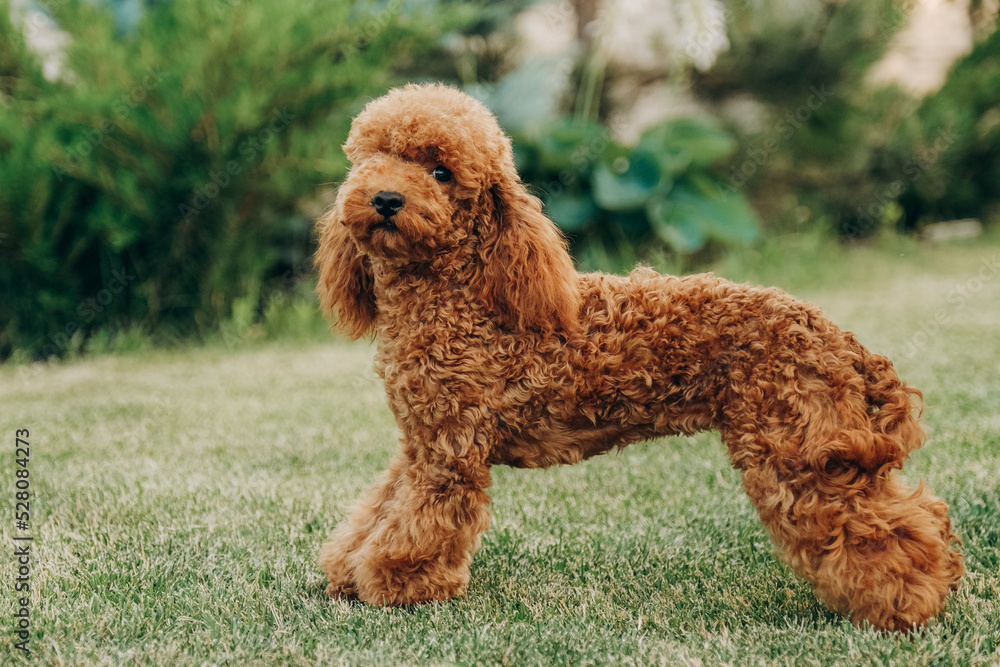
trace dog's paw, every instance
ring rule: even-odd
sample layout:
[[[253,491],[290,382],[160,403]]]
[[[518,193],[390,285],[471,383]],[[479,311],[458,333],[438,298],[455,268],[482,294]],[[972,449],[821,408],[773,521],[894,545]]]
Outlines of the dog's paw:
[[[358,597],[356,587],[352,582],[330,582],[326,588],[326,592],[329,596],[334,598],[355,599]]]
[[[357,595],[359,599],[374,605],[398,606],[425,602],[433,600],[446,601],[465,594],[469,579],[468,565],[446,565],[439,559],[415,562],[405,559],[394,559],[371,556],[367,560],[359,559],[355,573]]]
[[[934,498],[909,499],[912,506],[907,515],[893,519],[891,530],[872,531],[870,536],[853,540],[829,552],[815,580],[817,595],[835,609],[849,614],[854,622],[859,624],[866,621],[876,628],[903,631],[922,625],[941,611],[950,590],[955,589],[964,571],[962,555],[952,547],[952,537],[944,503]]]
[[[355,582],[354,571],[349,562],[350,554],[344,547],[341,541],[332,540],[323,545],[320,553],[319,564],[325,574],[329,584],[325,591],[332,597],[357,597],[357,590]]]

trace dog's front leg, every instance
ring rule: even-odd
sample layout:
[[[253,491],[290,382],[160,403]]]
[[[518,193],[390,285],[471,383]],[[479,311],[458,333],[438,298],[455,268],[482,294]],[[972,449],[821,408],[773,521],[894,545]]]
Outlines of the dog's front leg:
[[[485,443],[477,441],[476,434],[484,430],[469,428],[448,428],[412,435],[403,439],[404,451],[383,482],[392,481],[376,492],[381,502],[369,514],[359,511],[362,516],[355,528],[345,532],[348,544],[366,530],[360,544],[346,554],[344,562],[354,584],[350,591],[368,603],[395,605],[453,598],[465,592],[469,579],[469,564],[490,521],[486,488],[490,485],[489,467],[485,463]]]
[[[409,460],[404,454],[399,454],[392,462],[373,487],[353,509],[350,516],[337,527],[320,551],[319,563],[326,575],[329,582],[326,592],[332,596],[353,596],[357,594],[352,556],[373,531],[380,518],[385,513],[383,508],[392,498]]]

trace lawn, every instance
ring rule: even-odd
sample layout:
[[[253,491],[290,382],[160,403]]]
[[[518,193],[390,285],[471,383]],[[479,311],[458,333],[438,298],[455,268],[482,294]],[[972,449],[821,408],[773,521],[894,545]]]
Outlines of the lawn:
[[[8,508],[14,505],[15,430],[30,429],[31,658],[15,650],[12,619],[16,571],[12,514],[3,522],[0,567],[4,619],[0,662],[79,665],[294,664],[708,665],[723,664],[1000,664],[1000,244],[996,240],[932,248],[898,240],[873,249],[777,242],[718,264],[716,273],[777,285],[818,304],[870,348],[893,358],[901,376],[925,391],[928,443],[910,459],[902,475],[913,483],[922,477],[946,500],[963,543],[968,575],[942,615],[911,638],[856,628],[817,603],[810,588],[777,561],[716,433],[644,443],[576,466],[539,471],[494,470],[493,523],[473,564],[469,594],[461,600],[386,610],[327,598],[315,559],[321,543],[388,461],[395,448],[396,428],[371,367],[372,346],[335,339],[161,351],[0,369],[0,430],[9,445],[0,465]]]

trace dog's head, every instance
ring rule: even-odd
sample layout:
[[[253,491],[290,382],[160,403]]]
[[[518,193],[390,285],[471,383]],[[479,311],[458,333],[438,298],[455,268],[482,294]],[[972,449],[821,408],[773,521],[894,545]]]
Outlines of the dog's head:
[[[398,271],[403,265],[427,266],[463,247],[474,260],[469,271],[489,309],[508,326],[569,327],[576,317],[575,274],[563,240],[553,224],[541,214],[540,202],[525,191],[515,171],[511,143],[485,105],[456,89],[436,84],[404,86],[372,102],[355,118],[344,149],[353,166],[329,215],[322,221],[317,263],[320,270],[319,292],[325,308],[338,310],[338,328],[356,338],[370,332],[379,311],[373,288],[373,271]]]
[[[338,193],[337,214],[362,253],[394,263],[425,262],[465,241],[472,230],[473,216],[484,206],[483,198],[491,186],[509,178],[514,169],[510,144],[491,114],[481,103],[457,90],[441,85],[406,85],[372,102],[355,118],[344,149],[353,167]]]

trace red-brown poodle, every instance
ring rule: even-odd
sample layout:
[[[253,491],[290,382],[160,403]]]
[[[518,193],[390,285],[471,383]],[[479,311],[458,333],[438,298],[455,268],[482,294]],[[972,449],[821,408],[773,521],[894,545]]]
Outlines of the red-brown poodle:
[[[963,574],[963,558],[954,549],[946,504],[921,486],[911,491],[892,476],[923,439],[912,402],[920,393],[899,380],[889,359],[870,352],[815,308],[782,292],[729,282],[708,274],[673,278],[640,267],[627,277],[576,272],[561,235],[517,177],[510,142],[485,106],[460,91],[441,85],[407,85],[371,102],[355,120],[344,148],[353,167],[320,231],[318,290],[325,308],[336,311],[339,329],[354,337],[377,336],[376,366],[402,434],[402,450],[378,482],[322,548],[320,559],[332,595],[391,605],[450,599],[467,591],[470,562],[490,521],[490,466],[497,464],[530,468],[572,463],[646,439],[717,428],[779,553],[828,606],[880,628],[907,629],[937,614]]]

